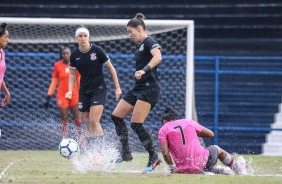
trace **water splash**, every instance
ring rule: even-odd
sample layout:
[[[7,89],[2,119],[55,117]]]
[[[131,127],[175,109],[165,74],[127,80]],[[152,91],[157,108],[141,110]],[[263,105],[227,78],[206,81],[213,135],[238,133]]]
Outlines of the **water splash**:
[[[118,156],[118,151],[115,147],[111,142],[106,142],[101,146],[96,146],[94,149],[93,147],[82,153],[78,155],[77,155],[73,158],[71,160],[73,167],[73,172],[78,172],[85,173],[94,171],[107,172],[112,171],[115,167],[115,163],[110,162],[112,159]]]

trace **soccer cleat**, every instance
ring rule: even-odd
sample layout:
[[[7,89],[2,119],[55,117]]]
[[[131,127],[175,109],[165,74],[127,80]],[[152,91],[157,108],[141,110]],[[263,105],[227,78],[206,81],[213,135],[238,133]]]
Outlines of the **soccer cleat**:
[[[116,163],[127,162],[133,160],[133,158],[131,154],[131,153],[127,154],[123,154],[119,156],[118,157],[111,160],[112,163]]]
[[[149,160],[147,166],[143,171],[143,173],[148,173],[154,170],[156,166],[160,165],[161,161],[161,158],[160,160],[158,156],[156,153],[153,157],[149,157]]]
[[[247,175],[246,163],[245,159],[241,156],[240,155],[237,159],[236,163],[233,165],[233,169],[236,174],[241,175]]]

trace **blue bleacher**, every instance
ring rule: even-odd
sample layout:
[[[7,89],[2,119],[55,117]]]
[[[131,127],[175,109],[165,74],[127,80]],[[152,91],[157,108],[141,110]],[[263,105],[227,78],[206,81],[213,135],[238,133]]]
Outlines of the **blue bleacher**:
[[[87,1],[79,2],[74,0],[62,1],[31,0],[27,1],[13,0],[1,0],[0,5],[0,17],[36,17],[83,18],[101,18],[130,19],[138,12],[142,12],[146,15],[148,19],[190,19],[195,20],[195,48],[196,55],[279,55],[281,49],[280,45],[282,36],[282,28],[280,25],[282,15],[281,10],[282,5],[280,1],[276,0],[263,1],[257,0],[253,1],[249,0],[232,1],[216,0],[212,1],[206,0],[201,0],[179,1],[173,2],[168,0],[156,1],[151,1],[145,0],[141,2],[123,1]]]

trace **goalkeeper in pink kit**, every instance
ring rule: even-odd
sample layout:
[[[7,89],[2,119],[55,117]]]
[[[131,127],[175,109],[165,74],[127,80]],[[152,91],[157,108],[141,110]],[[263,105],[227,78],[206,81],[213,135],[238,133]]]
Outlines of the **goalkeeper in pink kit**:
[[[206,172],[212,172],[216,174],[238,174],[243,175],[247,174],[246,163],[243,157],[239,156],[237,160],[235,161],[230,154],[221,148],[216,145],[212,145],[206,148],[202,147],[199,141],[198,137],[208,138],[214,136],[214,133],[210,130],[202,126],[198,123],[192,120],[184,119],[179,119],[178,115],[175,111],[167,107],[162,117],[162,121],[163,127],[159,130],[158,137],[160,142],[163,155],[165,161],[168,165],[168,168],[170,172],[184,173],[189,174],[198,174]],[[218,159],[227,167],[215,166]]]
[[[7,24],[6,23],[2,23],[0,26],[0,90],[4,92],[5,94],[5,95],[4,99],[0,99],[0,106],[2,106],[4,107],[8,105],[10,101],[10,93],[4,81],[4,78],[6,70],[5,52],[4,49],[8,44],[9,40],[9,33],[7,28]]]

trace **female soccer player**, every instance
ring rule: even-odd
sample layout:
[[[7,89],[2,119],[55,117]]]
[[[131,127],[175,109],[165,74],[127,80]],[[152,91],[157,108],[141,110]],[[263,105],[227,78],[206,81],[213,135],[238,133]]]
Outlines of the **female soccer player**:
[[[129,161],[133,159],[129,148],[128,137],[128,131],[123,118],[132,113],[131,122],[131,128],[135,131],[139,138],[139,139],[149,154],[149,160],[147,166],[143,171],[144,173],[151,172],[161,161],[154,149],[150,133],[144,128],[143,124],[151,109],[155,106],[159,99],[160,93],[160,86],[157,75],[157,66],[162,60],[161,47],[154,39],[154,38],[148,35],[144,21],[145,16],[141,13],[139,13],[127,23],[127,30],[130,36],[138,45],[137,51],[135,53],[136,62],[135,85],[131,90],[127,92],[123,98],[118,104],[111,116],[115,126],[116,131],[122,145],[122,150],[119,157],[112,161],[119,163],[125,161]]]
[[[5,94],[5,96],[3,100],[1,100],[0,105],[2,106],[6,106],[9,104],[10,100],[10,93],[8,89],[5,84],[4,80],[5,70],[6,72],[5,54],[4,49],[7,45],[9,41],[9,33],[7,28],[7,24],[6,23],[2,23],[0,27],[0,85],[1,89]]]
[[[216,165],[218,159],[226,166],[230,167],[236,174],[242,175],[247,174],[246,168],[246,164],[245,159],[241,156],[238,157],[237,161],[234,160],[230,154],[221,148],[216,145],[212,145],[207,148],[202,147],[198,138],[198,136],[204,138],[213,137],[214,133],[210,130],[202,126],[198,123],[192,120],[184,119],[180,119],[177,113],[170,108],[167,108],[164,113],[162,117],[162,121],[163,127],[159,130],[158,137],[160,142],[163,155],[165,161],[168,165],[169,170],[173,172],[193,174],[198,174],[204,172],[213,172],[217,174],[233,174],[227,170],[229,168],[219,167],[214,166]],[[175,168],[173,162],[174,162],[176,167]]]
[[[78,92],[78,88],[80,80],[80,75],[77,71],[76,76],[76,82],[74,85],[72,93],[72,99],[67,99],[66,100],[65,95],[68,91],[68,83],[70,72],[69,66],[70,62],[70,56],[71,52],[70,48],[63,48],[60,54],[62,59],[58,61],[54,64],[51,83],[49,87],[48,94],[44,103],[44,107],[48,109],[50,98],[51,100],[52,94],[53,95],[58,83],[59,83],[57,91],[56,100],[57,106],[59,110],[60,114],[61,122],[61,131],[63,139],[68,137],[68,113],[69,109],[71,110],[74,123],[75,123],[78,140],[81,144],[82,139],[81,134],[81,125],[82,123],[81,118],[79,114],[78,105],[79,97]]]
[[[86,138],[88,143],[87,147],[99,144],[99,146],[104,134],[102,128],[100,124],[100,119],[102,115],[106,101],[106,90],[107,92],[103,71],[103,66],[107,66],[106,67],[111,75],[114,83],[115,89],[115,97],[117,101],[120,97],[122,92],[121,91],[116,71],[104,49],[96,45],[89,42],[89,30],[85,27],[80,27],[76,30],[75,34],[79,47],[79,48],[72,52],[70,60],[70,68],[69,89],[65,96],[67,98],[71,99],[73,95],[72,93],[74,85],[76,69],[81,75],[81,79],[79,93],[79,109],[82,113],[83,120],[86,124],[87,133]]]

